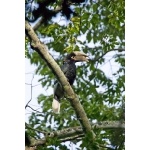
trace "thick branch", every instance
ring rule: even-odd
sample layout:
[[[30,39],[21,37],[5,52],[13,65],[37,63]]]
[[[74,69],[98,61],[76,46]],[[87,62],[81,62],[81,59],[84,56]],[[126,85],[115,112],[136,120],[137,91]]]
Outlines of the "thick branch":
[[[26,32],[29,38],[30,38],[32,43],[31,44],[33,49],[38,52],[38,53],[41,57],[47,64],[48,66],[53,72],[56,76],[59,81],[62,85],[66,94],[67,98],[69,99],[71,104],[74,109],[79,120],[85,132],[90,132],[94,135],[95,135],[92,130],[91,127],[91,126],[84,110],[77,96],[74,92],[67,80],[64,74],[53,58],[49,53],[48,49],[47,49],[46,45],[42,44],[38,37],[37,36],[32,28],[26,20],[25,25]]]
[[[59,140],[62,142],[73,141],[73,140],[80,141],[81,141],[84,136],[84,134],[81,134],[77,135],[71,137],[67,137]]]
[[[69,141],[75,139],[79,139],[77,138],[82,137],[84,136],[84,132],[82,128],[79,126],[75,127],[72,127],[56,131],[55,131],[48,133],[47,132],[47,136],[48,138],[52,138],[56,137],[61,141]],[[125,128],[125,124],[124,122],[116,121],[103,121],[98,123],[92,124],[92,129],[120,129],[118,128],[123,129]],[[41,144],[45,144],[46,142],[45,138],[41,138],[43,139],[36,140],[32,140],[32,144],[30,145],[34,146],[41,145]],[[26,126],[27,128],[29,127],[27,126]],[[42,130],[41,133],[43,133]]]

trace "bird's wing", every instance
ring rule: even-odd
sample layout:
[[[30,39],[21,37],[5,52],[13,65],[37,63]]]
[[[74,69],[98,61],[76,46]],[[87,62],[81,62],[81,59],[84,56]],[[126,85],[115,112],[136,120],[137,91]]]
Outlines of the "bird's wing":
[[[68,70],[68,68],[66,67],[68,67],[66,63],[65,63],[60,67],[63,73],[64,73],[65,75]],[[54,82],[54,85],[58,83],[58,82],[57,78]]]
[[[62,72],[63,72],[65,75],[68,70],[68,66],[65,62],[61,67]]]

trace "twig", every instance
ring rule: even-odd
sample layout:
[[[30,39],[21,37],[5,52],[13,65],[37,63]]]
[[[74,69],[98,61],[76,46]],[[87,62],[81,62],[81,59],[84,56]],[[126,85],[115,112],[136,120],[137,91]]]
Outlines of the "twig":
[[[30,106],[28,105],[27,107],[31,108],[32,110],[38,112],[38,113],[42,113],[43,112],[39,112],[39,111],[34,109]]]
[[[27,85],[31,85],[33,84],[25,83]]]
[[[37,84],[35,85],[31,86],[34,87],[41,85],[42,84]]]
[[[30,102],[31,102],[32,98],[32,82],[34,78],[34,73],[31,81],[31,97],[27,104],[26,103],[25,110]]]
[[[36,129],[35,129],[31,127],[26,123],[25,122],[25,127],[32,130],[37,131],[39,133],[43,133],[45,135],[46,134],[47,136],[48,132],[43,131]]]
[[[98,56],[91,60],[92,61],[94,62],[97,61],[102,58],[108,53],[112,51],[117,51],[121,52],[126,50],[124,49],[112,49],[108,51],[107,51],[100,56]]]

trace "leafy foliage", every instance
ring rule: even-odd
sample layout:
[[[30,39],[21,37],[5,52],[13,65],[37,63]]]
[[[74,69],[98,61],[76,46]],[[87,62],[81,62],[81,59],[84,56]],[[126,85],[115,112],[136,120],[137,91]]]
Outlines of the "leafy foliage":
[[[95,1],[91,0],[83,1],[71,1],[67,1],[68,8],[72,11],[68,17],[64,10],[51,15],[44,23],[40,25],[36,32],[42,42],[48,46],[49,51],[54,57],[58,64],[62,63],[64,54],[68,53],[74,50],[80,50],[89,55],[91,59],[89,63],[81,63],[77,65],[77,76],[76,81],[73,87],[74,90],[79,97],[80,101],[83,106],[88,117],[91,122],[96,122],[108,120],[124,120],[125,86],[125,60],[124,56],[125,36],[124,12],[125,0],[103,0]],[[48,96],[39,93],[37,100],[41,108],[41,113],[37,112],[32,113],[29,119],[29,123],[31,127],[37,130],[48,132],[56,130],[60,130],[67,127],[72,127],[80,125],[70,104],[65,98],[61,102],[61,115],[54,115],[51,109],[52,99],[52,95]],[[83,141],[79,148],[94,149],[107,149],[111,148],[120,150],[124,150],[124,130],[120,129],[99,130],[95,128],[96,140],[92,145],[92,140],[89,144],[90,135],[86,135],[83,139],[71,141],[75,143],[81,141]],[[46,88],[53,87],[55,77],[51,71],[37,53],[30,48],[30,40],[26,39],[26,58],[29,59],[31,64],[37,66],[35,74],[40,75],[39,83]],[[45,145],[37,147],[40,150],[51,150],[56,148],[67,150],[67,146],[57,139],[52,139],[47,141]],[[48,1],[50,2],[45,4],[45,8],[51,12],[56,10],[56,6],[61,6],[63,1],[60,0],[56,1]],[[42,136],[37,131],[26,129],[30,136],[38,139]],[[26,16],[34,15],[34,11],[30,11],[26,10]],[[40,6],[41,2],[40,0],[35,0],[34,3]],[[42,11],[38,11],[39,15],[36,19],[42,16]],[[71,13],[75,14],[77,15],[71,15]],[[46,0],[42,2],[48,2]]]

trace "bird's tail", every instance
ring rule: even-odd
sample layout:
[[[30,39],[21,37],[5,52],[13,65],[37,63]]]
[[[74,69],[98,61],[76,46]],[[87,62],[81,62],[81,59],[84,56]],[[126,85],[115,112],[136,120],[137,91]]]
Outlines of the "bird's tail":
[[[54,98],[53,97],[52,108],[54,113],[59,114],[60,110],[60,102]]]

